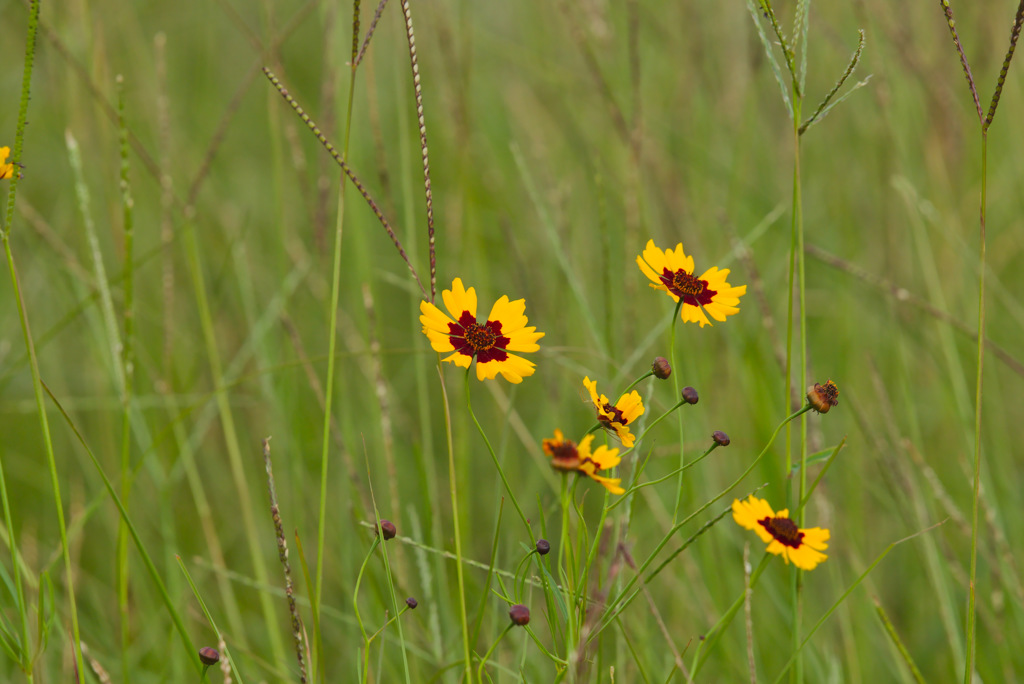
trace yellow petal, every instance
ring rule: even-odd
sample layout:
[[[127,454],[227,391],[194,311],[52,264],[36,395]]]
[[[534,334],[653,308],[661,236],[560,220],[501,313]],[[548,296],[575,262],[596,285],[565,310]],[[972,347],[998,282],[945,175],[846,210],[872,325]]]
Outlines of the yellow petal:
[[[681,241],[674,250],[665,250],[665,257],[666,264],[669,270],[674,272],[680,270],[692,274],[694,269],[694,264],[692,256],[687,256],[684,251]]]
[[[527,327],[506,335],[510,339],[509,344],[504,348],[508,351],[527,352],[535,352],[539,350],[539,345],[535,343],[546,333],[537,333],[535,327]]]
[[[639,393],[634,390],[630,394],[621,396],[615,406],[622,412],[625,423],[631,423],[644,412],[644,408],[642,404],[642,399]]]
[[[620,486],[621,478],[609,478],[593,474],[589,474],[589,477],[602,484],[610,493],[618,495],[624,494],[625,490]]]
[[[474,318],[476,317],[477,301],[475,290],[474,288],[465,289],[460,278],[455,278],[451,290],[446,290],[442,292],[442,296],[445,306],[455,319],[458,320],[464,311],[468,311]]]
[[[524,314],[525,308],[525,300],[521,299],[513,301],[509,301],[508,297],[503,295],[492,307],[487,320],[501,322],[502,326],[502,334],[507,336],[512,333],[522,329],[527,326],[527,318]]]

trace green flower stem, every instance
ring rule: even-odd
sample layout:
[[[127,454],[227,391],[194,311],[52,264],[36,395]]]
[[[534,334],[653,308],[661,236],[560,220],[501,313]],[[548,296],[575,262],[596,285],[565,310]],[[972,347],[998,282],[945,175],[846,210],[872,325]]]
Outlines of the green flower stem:
[[[577,591],[582,588],[578,583],[574,588],[573,583],[576,579],[576,564],[577,557],[573,550],[570,535],[569,513],[571,501],[568,480],[567,471],[562,478],[561,499],[562,527],[559,548],[559,565],[564,571],[565,585],[562,589],[566,595],[572,602],[568,607],[566,618],[566,654],[575,651],[578,639],[577,621],[576,612],[579,605]]]
[[[373,552],[381,541],[381,532],[378,526],[378,530],[358,572],[353,592],[353,611],[363,639],[363,653],[364,651],[362,681],[365,684],[368,680],[369,639],[359,611],[358,600],[360,586],[362,578],[369,560],[372,556]]]
[[[985,330],[985,286],[987,175],[987,126],[982,127],[980,225],[979,267],[979,288],[978,339],[976,355],[977,363],[975,403],[975,421],[974,460],[970,564],[968,603],[965,631],[966,651],[964,682],[970,684],[973,676],[975,653],[976,627],[976,586],[978,520],[980,485],[982,420],[983,373]]]
[[[506,491],[513,505],[524,525],[530,537],[531,545],[535,545],[536,541],[531,527],[517,500],[515,495],[512,490],[495,452],[486,434],[478,420],[472,408],[469,376],[471,368],[467,368],[465,375],[465,389],[467,408],[472,419],[484,441],[488,451],[492,459]]]
[[[807,502],[841,450],[845,444],[846,438],[844,437],[838,445],[834,449],[826,462],[819,472],[812,484],[808,487],[805,497],[799,502],[798,511],[802,511]]]
[[[762,450],[741,475],[717,495],[685,518],[674,525],[645,560],[619,593],[611,600],[607,604],[606,614],[612,614],[616,606],[636,583],[639,578],[664,548],[676,532],[701,513],[730,492],[750,473],[768,451],[774,442],[782,428],[795,419],[811,409],[811,405],[805,405],[804,407],[790,415],[779,424]],[[600,629],[593,631],[599,633]]]
[[[770,555],[766,551],[758,566],[752,573],[748,584],[740,595],[733,603],[729,609],[705,635],[704,639],[700,641],[694,655],[690,670],[688,682],[693,682],[695,677],[706,660],[708,652],[712,649],[719,639],[722,633],[729,625],[743,604],[748,591],[753,590],[759,578],[767,566]]]
[[[690,462],[658,479],[636,485],[626,490],[616,501],[605,509],[608,510],[614,508],[622,502],[626,496],[646,487],[658,484],[676,475],[682,471],[690,468],[698,464],[720,445],[714,443],[703,454],[696,459]]]
[[[807,341],[805,253],[804,244],[804,227],[802,201],[800,139],[800,123],[803,98],[798,85],[794,79],[793,92],[793,121],[794,129],[793,138],[794,156],[793,209],[796,237],[796,262],[798,266],[799,326],[800,357],[800,388],[807,388]],[[801,641],[802,602],[802,589],[803,571],[795,567],[794,574],[793,607],[793,642],[795,648]],[[807,487],[808,426],[807,417],[803,416],[800,423],[800,469],[798,502],[804,500]],[[803,664],[802,655],[798,655],[791,682],[803,682]],[[801,527],[804,522],[802,507],[798,512],[796,523]]]
[[[649,370],[639,377],[624,390],[623,389],[623,394],[627,394],[637,386],[641,382],[654,374],[653,370]]]
[[[484,682],[484,669],[489,658],[499,643],[512,628],[514,625],[510,623],[501,633],[482,657],[477,670],[477,681]]]
[[[71,634],[78,681],[84,681],[85,671],[81,647],[73,571],[54,449],[45,406],[43,386],[25,304],[9,239],[13,220],[17,186],[20,175],[16,170],[11,177],[6,210],[6,219],[0,227],[0,239],[3,243],[30,368],[35,401],[54,498],[65,570],[66,587],[71,623]],[[22,87],[15,133],[12,162],[21,162],[39,20],[39,0],[32,0],[29,8]],[[24,640],[22,645],[27,681],[32,682],[31,648],[28,633],[27,608],[21,583],[14,532],[14,524],[9,514],[6,490],[3,494],[6,521],[9,533],[18,602],[18,608]]]
[[[454,455],[451,414],[440,354],[437,354],[437,367],[442,390],[447,452],[448,456],[449,485],[453,519],[456,556],[456,569],[459,600],[460,625],[462,632],[464,669],[467,684],[472,684],[472,663],[470,645],[470,637],[466,606],[466,598],[460,526],[460,518],[458,506],[457,477]],[[466,381],[467,402],[469,389],[467,368]]]
[[[685,464],[685,451],[683,418],[681,412],[678,416],[679,448],[679,478],[676,490],[676,499],[673,516],[673,523],[677,522],[683,498],[683,472]],[[679,299],[673,312],[671,324],[669,356],[672,373],[673,385],[676,397],[680,397],[679,377],[680,373],[676,365],[676,350],[675,343],[677,326],[683,301]]]

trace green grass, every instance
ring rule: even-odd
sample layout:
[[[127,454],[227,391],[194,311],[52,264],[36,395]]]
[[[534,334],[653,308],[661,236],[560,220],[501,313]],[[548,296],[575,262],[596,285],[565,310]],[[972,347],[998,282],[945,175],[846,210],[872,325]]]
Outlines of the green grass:
[[[296,595],[318,679],[357,682],[366,661],[374,681],[457,681],[466,667],[462,633],[469,631],[473,678],[483,655],[492,681],[553,681],[566,643],[565,596],[544,588],[579,578],[559,575],[563,488],[539,446],[557,427],[577,441],[594,422],[581,393],[584,374],[617,394],[669,350],[671,301],[650,289],[634,262],[649,238],[665,248],[681,240],[699,269],[731,267],[730,284],[749,286],[738,314],[713,327],[677,326],[674,372],[701,400],[680,410],[687,462],[705,452],[716,429],[732,439],[683,475],[679,520],[703,506],[746,470],[787,414],[784,375],[794,130],[745,3],[412,2],[430,156],[439,293],[457,276],[476,288],[482,312],[498,297],[525,298],[530,324],[544,332],[535,373],[520,385],[471,378],[472,407],[534,535],[552,540],[552,554],[523,562],[530,539],[465,405],[462,372],[445,363],[467,608],[460,616],[443,401],[434,354],[419,328],[420,290],[377,219],[353,187],[339,204],[341,170],[258,70],[269,66],[346,158],[389,222],[428,291],[430,275],[419,133],[401,2],[388,3],[354,81],[350,132],[345,129],[351,78],[352,5],[295,2],[189,5],[97,2],[43,5],[15,204],[0,202],[41,380],[59,403],[44,398],[49,436],[44,438],[12,277],[0,284],[0,484],[7,498],[0,534],[0,628],[39,652],[33,670],[38,681],[71,680],[73,613],[87,654],[118,682],[198,681],[176,621],[198,649],[224,636],[241,682],[299,680],[261,442],[268,435]],[[840,384],[840,404],[825,416],[808,415],[809,483],[841,439],[847,440],[805,507],[806,522],[832,530],[828,561],[800,580],[803,637],[891,544],[932,528],[891,548],[799,652],[804,681],[914,681],[908,655],[926,682],[963,678],[971,550],[981,149],[973,106],[940,4],[866,2],[811,5],[804,118],[832,87],[865,30],[866,46],[851,82],[872,79],[803,135],[799,152],[806,267],[807,378]],[[1024,544],[1018,414],[1024,382],[1024,259],[1021,64],[1010,67],[987,147],[986,335],[976,609],[975,669],[984,681],[1024,680],[1024,583],[1017,550]],[[757,489],[780,509],[788,491],[782,437],[735,490],[682,528],[649,567],[687,545],[595,639],[583,681],[683,681],[672,665],[704,659],[697,681],[749,681],[746,608],[697,654],[700,641],[744,593],[743,544],[757,569],[762,553],[755,537],[726,518],[705,530],[733,498]],[[587,479],[572,487],[583,517],[570,513],[575,563],[595,558],[588,578],[612,598],[634,577],[622,549],[640,567],[672,527],[679,488],[675,475],[609,511],[608,549],[591,552],[605,490]],[[792,572],[772,556],[750,595],[750,631],[758,681],[775,681],[794,654]],[[957,29],[986,108],[1003,59],[1015,7],[956,4]],[[0,36],[9,66],[0,73],[0,146],[15,146],[28,11],[22,2],[0,2]],[[664,477],[680,467],[679,426],[675,415],[655,426],[619,470],[627,485],[645,457],[641,483]],[[341,236],[332,417],[325,421],[334,239]],[[72,609],[45,443],[52,438],[76,602]],[[676,403],[671,381],[639,383],[647,408],[640,430]],[[373,540],[374,509],[398,526],[398,538],[370,555],[360,582],[358,621],[352,594]],[[317,558],[324,423],[329,425],[323,558]],[[27,681],[14,647],[0,650],[0,681]],[[511,596],[530,606],[532,632],[506,629]],[[122,75],[129,188],[123,190],[117,75]],[[321,559],[320,648],[315,648],[311,600]],[[130,538],[112,494],[117,491],[144,555]],[[407,595],[420,602],[382,630]],[[800,461],[798,420],[791,431],[794,464]],[[778,7],[781,26],[792,26],[791,7]],[[376,5],[362,3],[364,35]],[[83,169],[76,171],[68,151],[73,138]]]

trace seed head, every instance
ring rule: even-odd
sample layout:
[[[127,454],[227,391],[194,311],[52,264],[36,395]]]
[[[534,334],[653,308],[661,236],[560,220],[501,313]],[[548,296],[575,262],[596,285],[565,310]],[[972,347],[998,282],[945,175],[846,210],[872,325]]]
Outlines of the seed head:
[[[730,439],[728,435],[722,431],[715,431],[712,436],[714,441],[716,445],[724,447],[730,445]]]
[[[838,397],[839,391],[837,386],[833,381],[829,380],[823,385],[816,383],[812,386],[808,388],[807,397],[809,403],[813,409],[819,413],[826,413],[834,406],[838,405]]]
[[[681,392],[682,399],[687,403],[692,405],[697,404],[699,400],[699,396],[697,391],[694,387],[686,386]]]
[[[218,651],[211,647],[203,647],[198,652],[200,660],[207,667],[217,664],[220,660],[220,655]]]
[[[541,555],[545,555],[549,553],[550,549],[550,542],[544,539],[539,539],[536,544],[536,548],[537,552]]]
[[[652,364],[652,370],[655,376],[660,379],[666,379],[671,376],[672,369],[667,359],[663,357],[659,356],[654,361]]]
[[[415,609],[418,605],[418,601],[413,597],[408,597],[405,601],[406,605],[411,609]]]
[[[509,614],[512,623],[518,626],[524,626],[528,624],[530,620],[530,613],[528,608],[525,605],[517,604],[510,607]]]

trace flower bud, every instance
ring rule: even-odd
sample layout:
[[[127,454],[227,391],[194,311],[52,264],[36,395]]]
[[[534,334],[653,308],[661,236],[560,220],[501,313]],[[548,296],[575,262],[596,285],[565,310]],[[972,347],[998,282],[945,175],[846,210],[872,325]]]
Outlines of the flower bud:
[[[528,624],[530,620],[530,613],[528,608],[525,605],[517,604],[511,607],[509,611],[509,616],[513,624],[520,626],[524,626]]]
[[[698,403],[699,397],[697,390],[693,387],[687,386],[681,392],[682,399],[687,403],[692,405]]]
[[[539,539],[536,543],[536,548],[537,552],[541,555],[545,555],[549,553],[550,549],[550,542],[544,539]]]
[[[408,597],[405,602],[409,609],[415,609],[418,605],[418,601],[413,597]]]
[[[395,537],[397,533],[397,528],[390,520],[381,520],[380,527],[380,533],[384,540],[389,540]]]
[[[714,441],[716,445],[724,447],[730,445],[730,439],[727,434],[722,431],[715,431],[712,436]]]
[[[812,408],[819,413],[826,413],[834,406],[838,404],[839,389],[833,381],[829,380],[823,385],[816,383],[812,386],[808,388],[807,399]]]
[[[220,655],[218,651],[211,647],[203,647],[198,652],[201,663],[208,667],[217,664],[220,660]]]
[[[672,369],[667,359],[663,357],[659,356],[654,361],[652,364],[652,370],[655,377],[662,379],[666,379],[671,376]]]

